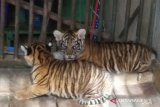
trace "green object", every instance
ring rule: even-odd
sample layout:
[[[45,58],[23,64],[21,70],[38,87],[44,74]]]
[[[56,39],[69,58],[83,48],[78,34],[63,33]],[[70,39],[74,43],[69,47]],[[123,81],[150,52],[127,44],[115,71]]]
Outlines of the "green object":
[[[86,0],[76,0],[76,7],[75,16],[75,20],[79,22],[84,22],[85,20],[85,16],[86,4]],[[71,14],[72,4],[72,0],[64,0],[63,3],[63,8],[62,13],[64,18],[67,19],[71,19]]]
[[[20,20],[20,25],[24,27],[24,26],[28,24],[28,18],[27,14],[28,14],[26,10],[25,9],[21,9],[20,12],[19,16]]]
[[[12,32],[8,32],[6,35],[6,45],[9,46],[13,46],[12,40],[13,41],[14,40],[13,33]]]

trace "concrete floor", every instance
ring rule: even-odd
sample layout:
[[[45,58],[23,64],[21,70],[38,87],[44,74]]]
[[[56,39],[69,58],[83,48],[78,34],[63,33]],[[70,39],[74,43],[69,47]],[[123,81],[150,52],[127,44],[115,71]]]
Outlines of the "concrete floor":
[[[137,81],[137,75],[128,75],[130,74],[118,75],[114,76],[114,91],[113,96],[109,102],[110,107],[159,107],[160,103],[160,97],[158,92],[157,89],[159,89],[160,69],[159,65],[156,65],[156,68],[154,68],[154,80],[152,74],[143,74],[141,80]],[[30,68],[0,68],[0,107],[56,107],[55,99],[56,99],[54,96],[44,96],[36,98],[29,100],[19,101],[13,98],[15,90],[22,89],[26,87],[31,84],[30,79]],[[85,106],[81,106],[74,101],[72,100],[62,99],[58,98],[57,103],[59,107],[87,107]],[[91,107],[101,107],[104,105],[97,105],[95,106],[88,106]]]

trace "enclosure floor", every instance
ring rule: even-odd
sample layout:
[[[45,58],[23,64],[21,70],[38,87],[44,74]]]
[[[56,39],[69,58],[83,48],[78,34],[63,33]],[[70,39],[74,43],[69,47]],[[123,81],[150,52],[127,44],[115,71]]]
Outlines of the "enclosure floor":
[[[137,75],[120,75],[114,76],[114,90],[113,95],[111,99],[111,101],[109,101],[109,107],[159,107],[160,103],[160,96],[157,90],[159,88],[155,85],[159,82],[153,82],[153,78],[151,74],[146,74],[141,76],[143,77],[137,83]],[[55,101],[56,98],[53,96],[44,96],[28,100],[19,101],[14,98],[14,92],[17,90],[22,89],[30,85],[31,84],[30,79],[30,69],[27,68],[23,69],[13,68],[15,69],[7,68],[0,68],[0,107],[57,107]],[[58,98],[57,101],[58,107],[108,107],[106,106],[99,105],[93,106],[81,106],[74,101],[72,100],[66,99],[62,99]],[[155,81],[159,81],[160,80],[156,80],[158,78],[157,75],[160,75],[156,72],[160,72],[159,65],[157,65],[154,69],[156,73],[155,78]]]

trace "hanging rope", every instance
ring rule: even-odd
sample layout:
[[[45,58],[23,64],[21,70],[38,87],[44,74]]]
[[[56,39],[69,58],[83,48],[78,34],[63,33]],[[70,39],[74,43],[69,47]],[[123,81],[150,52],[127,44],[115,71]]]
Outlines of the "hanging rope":
[[[90,35],[90,39],[93,40],[97,39],[93,37],[95,37],[93,31],[94,29],[98,29],[99,21],[99,17],[98,12],[99,14],[99,8],[100,4],[99,0],[96,0],[95,7],[93,12],[94,14],[91,26],[90,30],[91,29]],[[92,8],[92,10],[93,10],[93,9]]]

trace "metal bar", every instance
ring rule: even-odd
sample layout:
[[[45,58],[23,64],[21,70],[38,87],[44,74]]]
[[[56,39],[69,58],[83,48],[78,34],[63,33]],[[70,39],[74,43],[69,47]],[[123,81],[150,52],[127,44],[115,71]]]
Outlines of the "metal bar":
[[[154,4],[152,5],[153,7],[152,6],[153,11],[152,9],[153,14],[152,12],[153,17],[152,15],[153,20],[151,20],[151,22],[153,26],[151,29],[152,41],[152,49],[153,47],[156,51],[157,56],[156,59],[158,63],[160,60],[160,46],[159,41],[160,43],[160,35],[159,37],[160,33],[160,29],[159,31],[160,25],[160,20],[159,22],[160,16],[159,12],[160,14],[160,0],[153,0]]]
[[[52,6],[53,0],[48,0],[44,1],[44,8],[43,12],[44,12],[42,25],[41,32],[40,41],[44,42],[46,40],[47,32],[47,27],[49,22],[49,18]]]
[[[89,21],[89,16],[90,10],[89,12],[90,8],[90,0],[86,0],[86,8],[85,21],[85,29],[88,29],[89,25],[88,27]]]
[[[75,9],[76,5],[76,0],[72,0],[72,4],[71,17],[71,21],[72,19],[70,28],[73,30],[75,26],[75,13],[76,7]]]
[[[57,29],[60,30],[61,30],[62,20],[62,12],[63,0],[59,0],[58,3],[58,14],[57,25]]]
[[[52,5],[54,1],[55,0],[49,0],[48,3],[48,14],[47,25],[48,25],[50,17],[51,9],[52,9]]]
[[[43,15],[43,8],[41,8],[37,6],[34,5],[34,13],[36,13],[42,15]],[[29,8],[29,3],[24,1],[21,1],[21,7],[25,9],[29,10],[30,6]],[[56,14],[52,12],[50,14],[50,18],[56,21],[58,20],[58,18],[57,14]],[[71,20],[64,19],[62,16],[62,23],[66,24],[67,25],[71,25]],[[79,23],[75,23],[75,26],[78,28],[84,27],[84,24]],[[16,4],[14,0],[7,0],[5,1],[13,5],[17,5]]]
[[[149,21],[148,34],[147,42],[148,44],[147,45],[151,47],[152,47],[153,43],[152,44],[153,38],[153,32],[154,28],[153,30],[154,26],[154,22],[155,24],[154,20],[155,16],[156,4],[155,2],[157,1],[153,0],[152,0],[151,7],[150,17]]]
[[[34,0],[30,0],[30,4],[29,15],[29,31],[28,44],[31,44],[33,36],[33,16],[34,18],[33,12]]]
[[[140,0],[140,7],[139,5],[140,8],[138,16],[138,20],[137,27],[136,37],[136,41],[139,42],[140,40],[141,27],[142,23],[143,14],[144,0]]]
[[[117,5],[117,0],[113,0],[113,5],[112,12],[113,10],[112,15],[112,28],[111,32],[112,40],[116,39],[115,38],[115,34],[116,22],[117,13],[117,9],[118,3]]]
[[[0,20],[0,59],[3,59],[4,57],[4,32],[5,18],[5,0],[1,0],[1,7],[0,5],[1,9],[1,12],[0,17],[1,15]]]
[[[14,49],[15,54],[14,52],[14,58],[17,59],[18,57],[18,50],[19,36],[19,19],[20,5],[20,0],[16,0],[15,14],[15,32],[14,45],[15,51]]]
[[[102,36],[101,32],[102,34],[103,25],[104,21],[103,23],[104,19],[104,13],[103,15],[104,11],[104,0],[101,0],[100,3],[100,12],[99,17],[100,23],[99,21],[100,24],[98,30],[98,34],[99,34],[97,38],[99,42],[100,41],[101,41]]]
[[[126,8],[125,19],[124,32],[124,41],[128,40],[127,39],[129,26],[128,26],[130,14],[131,2],[131,0],[127,0]]]
[[[48,12],[48,0],[44,0],[44,10],[43,11],[44,15],[43,13],[43,18],[41,30],[40,41],[45,42],[47,33],[46,34],[47,30],[47,26]]]

